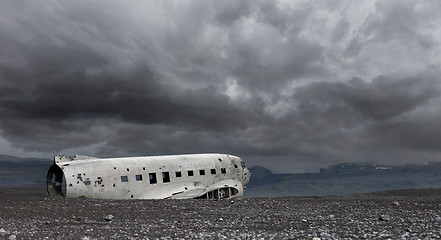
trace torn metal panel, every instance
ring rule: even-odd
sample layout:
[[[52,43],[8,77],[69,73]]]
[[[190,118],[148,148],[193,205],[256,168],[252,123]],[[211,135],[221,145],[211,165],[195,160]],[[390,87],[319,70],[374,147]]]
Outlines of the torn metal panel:
[[[243,185],[239,180],[235,179],[226,179],[228,180],[219,181],[212,185],[205,188],[196,188],[196,189],[179,193],[173,194],[172,199],[187,199],[191,198],[204,199],[224,199],[235,198],[239,196],[243,196]]]
[[[241,158],[225,154],[193,154],[189,155],[154,156],[148,157],[113,158],[104,159],[82,156],[67,157],[63,156],[54,156],[54,163],[48,171],[47,180],[47,189],[49,196],[100,198],[123,199],[158,199],[173,198],[177,199],[196,198],[212,199],[239,198],[243,196],[243,189],[249,182],[250,174]]]

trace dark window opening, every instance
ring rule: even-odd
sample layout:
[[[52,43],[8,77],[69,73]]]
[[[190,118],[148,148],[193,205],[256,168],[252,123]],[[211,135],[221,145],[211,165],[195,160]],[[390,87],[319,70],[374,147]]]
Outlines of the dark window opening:
[[[210,170],[211,174],[214,174],[212,175],[216,174],[216,169],[212,169]]]
[[[170,181],[170,177],[169,172],[162,172],[163,183],[171,182]]]
[[[221,168],[221,173],[224,174],[226,173],[226,169],[225,168]]]
[[[222,162],[222,159],[219,158],[218,161],[221,162]]]
[[[246,168],[246,166],[244,162],[242,160],[241,164],[242,168]]]
[[[143,170],[145,170],[145,167],[143,167]]]
[[[128,182],[128,176],[121,176],[121,182]]]
[[[142,175],[137,175],[135,176],[136,180],[137,181],[142,181],[143,180]]]
[[[205,175],[205,170],[199,170],[200,175]]]
[[[149,180],[150,184],[156,184],[157,183],[156,174],[157,173],[149,173]]]
[[[127,171],[129,171],[129,168],[127,168]]]
[[[234,167],[235,165],[235,168],[239,168],[238,167],[235,163]]]
[[[182,177],[182,173],[179,171],[177,172],[176,173],[176,177]]]
[[[113,184],[113,187],[115,187],[115,184]]]
[[[193,170],[189,170],[188,172],[188,176],[194,176]]]

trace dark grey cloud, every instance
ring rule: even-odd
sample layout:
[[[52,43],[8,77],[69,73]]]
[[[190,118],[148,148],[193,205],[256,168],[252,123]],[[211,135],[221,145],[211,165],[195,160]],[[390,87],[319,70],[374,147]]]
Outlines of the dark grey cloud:
[[[295,100],[302,103],[301,108],[316,114],[321,114],[322,111],[327,111],[338,108],[341,109],[345,108],[350,115],[360,116],[360,120],[375,120],[379,121],[397,116],[410,111],[418,107],[427,103],[427,101],[440,95],[440,90],[437,85],[438,81],[438,76],[423,75],[422,76],[403,79],[392,79],[382,76],[374,79],[368,83],[360,79],[353,79],[345,83],[338,82],[334,83],[326,82],[321,82],[313,83],[303,87],[299,87],[294,97]]]
[[[303,171],[343,161],[370,161],[397,163],[441,160],[441,150],[437,145],[441,137],[438,125],[441,115],[439,108],[441,101],[440,62],[439,58],[441,33],[438,2],[388,1],[354,3],[350,1],[279,2],[269,1],[221,1],[185,2],[177,1],[147,2],[143,1],[123,2],[112,1],[68,2],[47,1],[43,3],[15,1],[0,4],[0,151],[11,154],[89,154],[99,156],[144,155],[207,152],[226,152],[243,156],[251,165],[261,164],[277,171]]]

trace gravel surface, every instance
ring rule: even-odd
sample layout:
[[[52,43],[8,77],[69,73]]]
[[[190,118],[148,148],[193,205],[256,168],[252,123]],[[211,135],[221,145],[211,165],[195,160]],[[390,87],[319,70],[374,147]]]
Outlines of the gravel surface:
[[[256,198],[230,201],[226,200],[217,201],[209,200],[108,200],[86,199],[50,199],[39,196],[4,197],[0,198],[1,203],[0,228],[0,238],[9,239],[217,239],[439,239],[441,235],[441,189],[426,189],[343,196],[274,198]]]

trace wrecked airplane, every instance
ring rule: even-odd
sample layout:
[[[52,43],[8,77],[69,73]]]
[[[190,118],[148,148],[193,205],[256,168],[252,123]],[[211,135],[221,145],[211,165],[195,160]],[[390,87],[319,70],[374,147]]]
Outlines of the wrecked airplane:
[[[46,181],[48,196],[53,197],[59,196],[73,198],[78,197],[112,199],[220,199],[241,198],[243,194],[243,189],[248,183],[251,175],[244,162],[240,157],[224,154],[191,154],[189,155],[180,155],[116,158],[96,158],[77,155],[73,157],[55,156],[54,161],[48,172]]]

